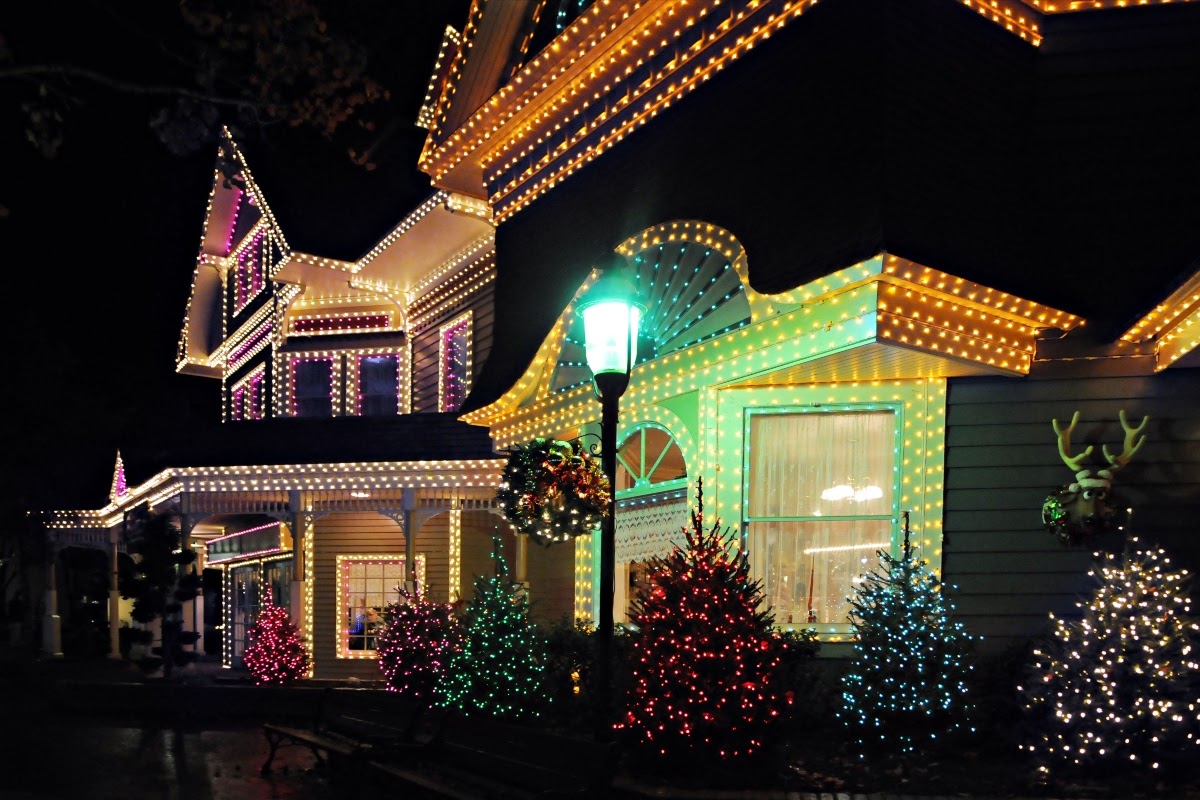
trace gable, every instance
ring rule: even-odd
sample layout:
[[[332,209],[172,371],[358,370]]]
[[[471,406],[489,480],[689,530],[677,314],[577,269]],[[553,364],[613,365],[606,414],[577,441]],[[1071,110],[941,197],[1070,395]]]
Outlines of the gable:
[[[212,359],[223,343],[225,334],[222,310],[222,282],[232,269],[231,259],[250,237],[262,236],[269,244],[265,254],[273,265],[283,260],[290,249],[230,132],[222,129],[190,292],[176,351],[176,370],[181,373],[217,377],[222,374],[222,367]]]

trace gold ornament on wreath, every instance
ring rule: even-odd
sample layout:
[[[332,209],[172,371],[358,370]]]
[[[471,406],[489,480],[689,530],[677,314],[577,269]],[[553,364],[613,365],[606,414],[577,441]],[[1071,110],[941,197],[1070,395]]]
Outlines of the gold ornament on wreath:
[[[539,438],[523,445],[516,445],[508,450],[508,459],[496,497],[506,518],[518,533],[528,535],[536,542],[545,546],[593,532],[608,511],[611,496],[609,483],[597,459],[576,440],[566,441]]]

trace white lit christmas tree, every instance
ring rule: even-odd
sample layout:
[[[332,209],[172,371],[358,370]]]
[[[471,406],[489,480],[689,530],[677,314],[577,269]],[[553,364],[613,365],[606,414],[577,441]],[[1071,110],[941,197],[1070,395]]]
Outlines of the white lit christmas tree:
[[[1194,761],[1200,754],[1200,625],[1191,614],[1191,600],[1184,590],[1188,570],[1173,570],[1163,549],[1139,550],[1133,537],[1122,554],[1105,554],[1098,569],[1088,573],[1098,581],[1078,620],[1057,619],[1049,642],[1035,651],[1027,684],[1021,689],[1035,733],[1033,741],[1023,747],[1039,760],[1039,770],[1047,777],[1053,772],[1086,769],[1091,775],[1109,768],[1141,767],[1154,772]]]
[[[903,766],[910,755],[942,741],[954,733],[974,730],[969,723],[972,707],[968,687],[973,638],[960,623],[949,618],[955,608],[945,595],[943,582],[914,553],[910,543],[906,511],[904,549],[900,559],[880,551],[880,567],[864,575],[851,598],[850,619],[857,636],[852,660],[842,680],[843,700],[839,715],[852,734],[861,758],[880,755],[898,759]]]

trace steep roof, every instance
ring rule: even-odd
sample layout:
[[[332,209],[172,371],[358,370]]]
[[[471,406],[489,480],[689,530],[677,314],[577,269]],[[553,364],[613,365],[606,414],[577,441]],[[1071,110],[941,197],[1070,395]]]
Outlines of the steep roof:
[[[487,405],[514,384],[588,272],[627,236],[666,219],[706,220],[734,233],[746,247],[751,284],[763,293],[782,292],[884,251],[1084,317],[1092,336],[1114,340],[1200,267],[1200,162],[1188,116],[1200,91],[1200,7],[1164,5],[1042,17],[1039,48],[959,3],[840,0],[813,6],[576,172],[501,223],[497,233],[496,345],[464,409]],[[538,280],[537,302],[531,302],[528,286]]]

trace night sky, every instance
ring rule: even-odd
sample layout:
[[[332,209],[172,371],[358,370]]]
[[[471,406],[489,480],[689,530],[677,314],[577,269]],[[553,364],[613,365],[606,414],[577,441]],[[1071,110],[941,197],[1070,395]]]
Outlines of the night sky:
[[[8,279],[9,341],[15,357],[7,384],[5,516],[29,508],[98,508],[105,502],[115,454],[121,444],[171,438],[178,430],[219,420],[219,382],[174,373],[174,356],[193,271],[215,155],[215,143],[186,156],[169,154],[148,125],[162,99],[76,86],[81,103],[67,108],[62,147],[50,160],[26,143],[21,105],[30,97],[31,82],[2,77],[4,67],[45,63],[83,65],[139,84],[166,83],[180,76],[163,67],[162,49],[182,46],[172,4],[148,0],[114,3],[122,18],[112,17],[101,3],[49,1],[37,4],[0,3],[0,38],[13,60],[0,62],[0,254]],[[344,143],[281,125],[267,131],[242,131],[239,139],[254,175],[293,246],[320,254],[355,258],[430,193],[429,178],[415,169],[425,131],[414,125],[445,25],[462,29],[470,0],[347,0],[331,5],[329,24],[341,26],[370,48],[370,73],[392,93],[382,117],[395,123],[378,156],[379,167],[369,174],[348,160]]]

